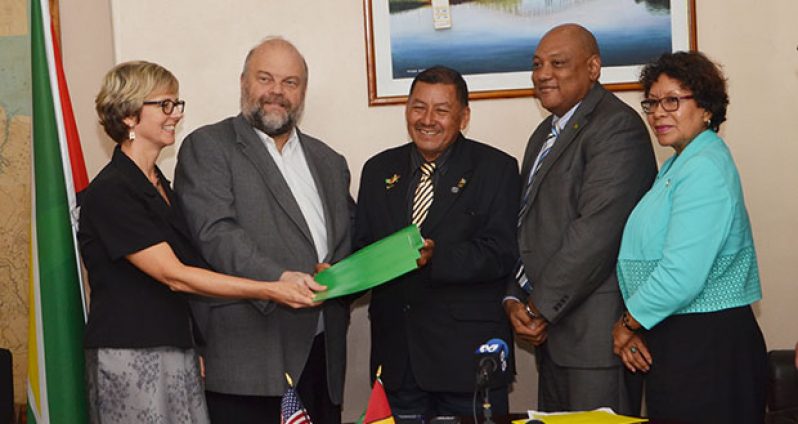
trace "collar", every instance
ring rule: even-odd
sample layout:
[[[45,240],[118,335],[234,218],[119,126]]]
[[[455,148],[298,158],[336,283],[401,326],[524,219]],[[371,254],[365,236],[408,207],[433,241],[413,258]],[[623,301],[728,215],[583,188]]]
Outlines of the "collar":
[[[560,117],[552,114],[552,128],[555,128],[557,135],[561,133],[563,128],[567,125],[568,121],[572,118],[576,111],[582,103],[581,99],[570,109],[564,114]]]
[[[659,174],[663,175],[669,172],[687,162],[688,159],[696,155],[708,146],[717,142],[722,142],[721,138],[712,129],[706,129],[700,133],[685,146],[681,153],[675,154],[666,161],[662,166]]]
[[[435,174],[444,173],[446,165],[453,153],[460,144],[463,137],[459,132],[455,140],[455,141],[446,148],[437,159],[434,160],[435,166]],[[421,165],[426,161],[413,143],[411,143],[410,156],[410,168],[414,176],[419,170]]]
[[[683,157],[689,157],[694,155],[710,144],[721,139],[713,130],[706,129],[700,133],[689,143],[685,147],[678,156]]]
[[[121,146],[117,145],[114,149],[111,160],[111,164],[117,169],[124,178],[127,181],[139,191],[141,191],[149,195],[160,196],[156,189],[141,169],[121,150]],[[166,187],[170,187],[170,182],[163,174],[156,164],[155,166],[155,172],[162,186]]]
[[[281,153],[277,148],[276,143],[273,138],[258,128],[252,127],[258,137],[267,145],[272,147],[282,155],[295,151],[299,146],[299,140],[297,131],[296,127],[292,128],[288,139],[283,148]]]

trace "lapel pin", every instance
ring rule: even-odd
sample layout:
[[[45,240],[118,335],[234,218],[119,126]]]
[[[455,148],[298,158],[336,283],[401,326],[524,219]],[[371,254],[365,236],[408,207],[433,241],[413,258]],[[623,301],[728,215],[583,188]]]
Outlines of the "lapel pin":
[[[467,182],[466,178],[461,178],[458,182],[456,186],[451,187],[451,193],[456,194],[462,189],[464,188]]]
[[[394,174],[392,177],[388,178],[385,179],[386,189],[387,190],[389,190],[393,188],[395,184],[399,181],[400,176],[398,174]]]

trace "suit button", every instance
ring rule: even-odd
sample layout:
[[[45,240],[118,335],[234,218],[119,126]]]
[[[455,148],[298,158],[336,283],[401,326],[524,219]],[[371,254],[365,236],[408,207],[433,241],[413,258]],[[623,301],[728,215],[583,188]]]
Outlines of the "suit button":
[[[403,311],[406,313],[410,311],[411,308],[409,304],[405,304],[403,307]]]

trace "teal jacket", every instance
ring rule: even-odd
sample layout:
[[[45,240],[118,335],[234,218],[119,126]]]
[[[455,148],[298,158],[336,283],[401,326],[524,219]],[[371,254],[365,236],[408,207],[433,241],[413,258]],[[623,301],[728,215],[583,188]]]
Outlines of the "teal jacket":
[[[667,317],[676,314],[711,312],[747,305],[762,298],[756,255],[738,172],[728,148],[715,132],[706,130],[690,142],[681,153],[673,156],[663,164],[652,187],[633,210],[626,224],[619,253],[617,272],[621,291],[630,314],[646,328],[651,328]]]

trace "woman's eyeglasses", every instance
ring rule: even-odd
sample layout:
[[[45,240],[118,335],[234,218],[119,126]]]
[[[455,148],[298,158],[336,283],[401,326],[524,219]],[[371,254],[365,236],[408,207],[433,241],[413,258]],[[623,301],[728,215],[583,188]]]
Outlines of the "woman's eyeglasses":
[[[674,112],[678,110],[680,105],[680,100],[692,99],[693,95],[686,95],[684,96],[670,96],[659,99],[648,98],[641,101],[641,107],[646,114],[652,114],[654,111],[657,105],[660,105],[665,112]]]
[[[176,107],[179,112],[183,113],[185,106],[185,101],[179,99],[175,100],[169,99],[165,99],[163,100],[158,100],[144,101],[143,104],[146,105],[156,105],[160,106],[164,114],[171,115]]]

